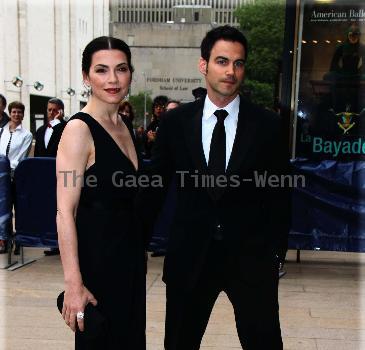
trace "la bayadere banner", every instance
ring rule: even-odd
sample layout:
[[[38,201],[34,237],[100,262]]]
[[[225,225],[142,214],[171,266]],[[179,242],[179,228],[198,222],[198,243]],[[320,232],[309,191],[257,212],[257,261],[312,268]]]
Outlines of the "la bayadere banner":
[[[312,159],[326,159],[346,161],[365,160],[365,1],[336,1],[329,4],[311,3],[304,4],[303,12],[302,39],[300,45],[300,59],[298,89],[298,96],[296,146],[296,156]]]

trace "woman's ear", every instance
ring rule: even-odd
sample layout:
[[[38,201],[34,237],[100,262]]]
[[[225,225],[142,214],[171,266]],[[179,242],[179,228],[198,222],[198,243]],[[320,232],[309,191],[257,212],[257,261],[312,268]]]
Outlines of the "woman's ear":
[[[86,88],[90,88],[90,84],[89,77],[85,72],[82,72],[83,80],[83,82],[86,87]]]

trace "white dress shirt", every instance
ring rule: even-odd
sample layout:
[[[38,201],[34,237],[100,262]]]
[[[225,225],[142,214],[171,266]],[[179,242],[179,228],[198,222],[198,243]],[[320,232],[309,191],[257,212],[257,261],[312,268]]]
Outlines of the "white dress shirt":
[[[10,145],[8,157],[10,162],[10,166],[13,171],[20,161],[26,158],[29,153],[32,141],[32,135],[30,131],[26,129],[20,124],[13,132]],[[10,137],[9,122],[3,128],[0,140],[0,155],[6,155],[6,149],[7,149]],[[1,128],[0,131],[1,134]]]
[[[44,138],[45,148],[49,147],[48,146],[48,144],[53,133],[53,127],[61,122],[60,121],[60,120],[56,118],[52,120],[48,123],[52,126],[47,128],[45,132]]]
[[[226,170],[228,165],[231,154],[236,133],[238,118],[240,99],[238,94],[237,97],[226,106],[223,108],[218,107],[206,96],[204,105],[202,121],[202,141],[205,158],[208,165],[209,163],[209,154],[211,141],[214,128],[217,121],[217,117],[213,113],[218,109],[222,109],[227,110],[228,114],[224,121],[224,123],[226,134]]]

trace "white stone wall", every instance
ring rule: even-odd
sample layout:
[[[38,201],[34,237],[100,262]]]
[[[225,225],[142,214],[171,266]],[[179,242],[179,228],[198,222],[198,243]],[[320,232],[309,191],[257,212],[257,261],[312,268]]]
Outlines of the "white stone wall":
[[[65,115],[75,114],[80,108],[80,101],[86,101],[79,95],[83,89],[81,70],[81,54],[87,43],[95,37],[103,35],[109,35],[109,0],[0,0],[0,93],[4,94],[9,102],[16,100],[22,101],[26,107],[24,125],[29,128],[30,120],[30,95],[61,98],[65,104]],[[21,88],[16,88],[8,81],[18,74],[23,78],[24,83]],[[44,85],[44,90],[38,91],[32,86],[35,81],[41,81]],[[71,97],[66,94],[67,87],[71,87],[76,91],[76,95]]]
[[[131,46],[132,56],[132,61],[135,71],[131,88],[131,93],[134,95],[147,90],[153,98],[158,95],[165,95],[172,99],[180,100],[184,102],[193,100],[192,89],[201,86],[205,86],[205,81],[203,76],[198,69],[198,61],[200,57],[200,44],[207,31],[213,27],[209,24],[195,24],[135,23],[112,23],[111,35],[119,38],[125,41]]]

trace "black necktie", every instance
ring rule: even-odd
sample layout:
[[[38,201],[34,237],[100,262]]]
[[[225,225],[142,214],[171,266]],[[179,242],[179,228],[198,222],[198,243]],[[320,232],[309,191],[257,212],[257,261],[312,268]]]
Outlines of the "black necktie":
[[[226,164],[226,135],[225,130],[224,121],[228,114],[226,110],[222,109],[220,110],[216,110],[213,114],[217,117],[217,121],[213,131],[210,147],[209,158],[209,162],[208,166],[210,174],[216,176],[220,175],[225,174]]]
[[[11,142],[13,134],[13,131],[10,131],[10,136],[6,149],[6,156],[8,157],[10,149]]]

